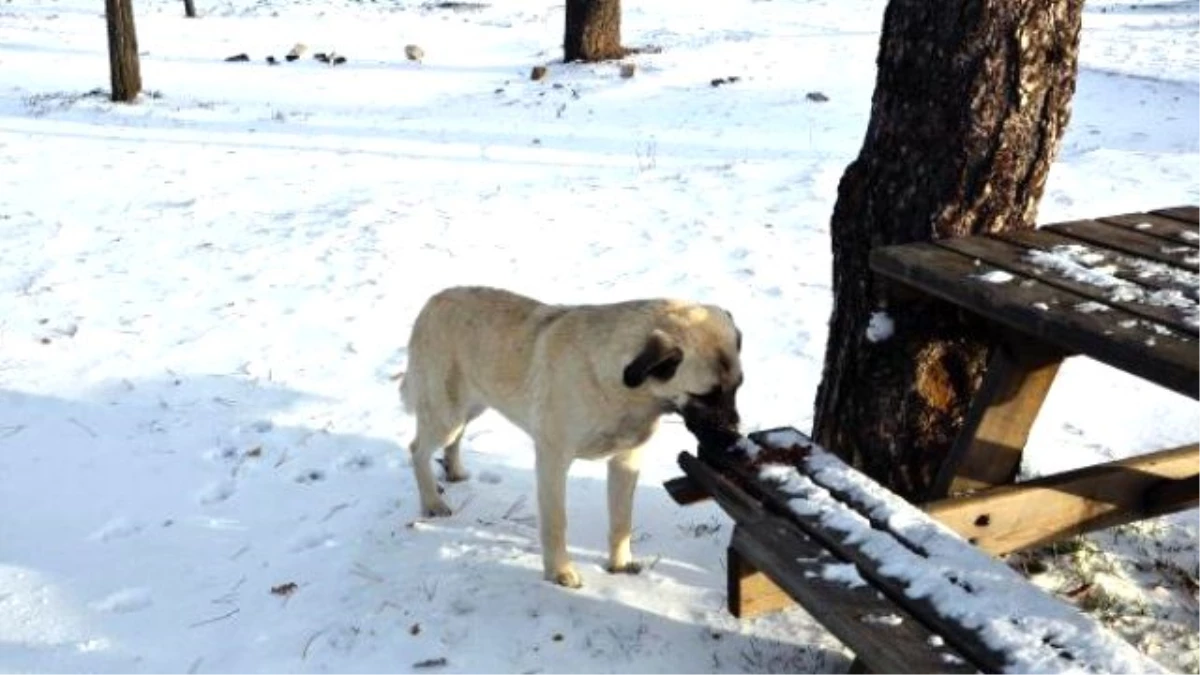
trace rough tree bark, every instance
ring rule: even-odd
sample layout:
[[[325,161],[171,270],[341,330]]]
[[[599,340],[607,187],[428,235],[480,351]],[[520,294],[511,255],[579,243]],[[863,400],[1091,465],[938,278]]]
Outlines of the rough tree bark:
[[[134,100],[142,88],[138,50],[132,5],[132,0],[105,0],[109,53],[110,57],[111,97],[113,101],[126,102]]]
[[[621,45],[621,34],[620,29],[621,15],[620,0],[566,0],[566,13],[564,37],[564,62],[583,61],[591,62],[622,58],[628,53]]]
[[[815,405],[814,438],[871,476],[915,502],[926,498],[937,468],[946,456],[974,391],[978,388],[991,345],[978,323],[936,302],[898,295],[870,273],[867,260],[872,247],[979,233],[1034,227],[1038,203],[1069,116],[1076,75],[1083,0],[962,0],[952,3],[929,0],[890,0],[885,13],[871,117],[862,149],[842,177],[831,222],[834,302],[823,375]],[[895,322],[892,337],[873,343],[866,330],[875,312],[885,312]]]

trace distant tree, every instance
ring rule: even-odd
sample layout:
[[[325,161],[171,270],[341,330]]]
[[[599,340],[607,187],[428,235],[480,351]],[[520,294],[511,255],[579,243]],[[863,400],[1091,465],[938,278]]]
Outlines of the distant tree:
[[[142,88],[138,50],[132,5],[132,0],[105,0],[112,91],[111,95],[112,101],[127,102],[134,100]]]
[[[188,18],[196,18],[196,11],[195,7],[194,0],[183,0],[184,4],[185,12],[185,16]]]
[[[583,61],[590,62],[622,58],[627,54],[627,50],[621,46],[621,13],[620,0],[566,0],[566,12],[564,38],[564,62]]]
[[[1068,121],[1075,82],[1083,0],[890,0],[885,12],[871,115],[862,150],[842,176],[831,222],[834,302],[823,373],[815,404],[814,439],[901,494],[917,502],[927,496],[937,468],[946,457],[985,366],[990,344],[958,313],[935,302],[892,295],[870,272],[867,259],[872,247],[972,234],[1033,227],[1048,173]],[[886,309],[895,326],[892,337],[875,343],[865,337],[872,313]]]

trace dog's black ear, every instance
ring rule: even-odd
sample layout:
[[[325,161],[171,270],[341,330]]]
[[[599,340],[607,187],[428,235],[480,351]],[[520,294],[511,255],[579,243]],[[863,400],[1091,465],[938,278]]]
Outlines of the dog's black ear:
[[[650,377],[663,381],[671,380],[683,359],[683,352],[679,347],[671,344],[661,332],[655,331],[648,339],[642,350],[625,368],[623,374],[623,382],[627,387],[635,388],[641,385]]]

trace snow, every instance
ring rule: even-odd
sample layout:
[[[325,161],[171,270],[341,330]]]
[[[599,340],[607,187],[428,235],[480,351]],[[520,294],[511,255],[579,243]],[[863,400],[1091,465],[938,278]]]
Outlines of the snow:
[[[855,566],[849,563],[831,563],[822,566],[821,574],[821,578],[825,580],[839,583],[852,588],[862,587],[867,585],[866,581],[862,579]]]
[[[870,107],[883,0],[624,4],[626,42],[659,45],[663,53],[634,56],[637,74],[622,80],[615,65],[558,65],[562,6],[514,0],[467,12],[423,8],[419,0],[198,2],[201,18],[185,20],[177,0],[138,0],[137,23],[146,95],[132,107],[89,93],[109,86],[101,6],[82,0],[11,0],[0,8],[0,473],[0,670],[26,672],[396,671],[445,657],[439,672],[823,672],[846,668],[850,655],[800,609],[741,623],[724,612],[724,557],[729,522],[714,504],[675,507],[660,486],[693,440],[674,417],[651,440],[636,502],[634,550],[648,567],[640,576],[605,575],[604,465],[578,462],[569,484],[569,542],[586,586],[571,592],[541,581],[529,439],[491,413],[469,426],[463,452],[473,480],[446,486],[454,517],[420,521],[406,451],[414,421],[400,411],[394,377],[406,367],[403,346],[416,311],[429,295],[447,285],[490,283],[555,302],[586,303],[655,296],[693,297],[731,308],[745,337],[740,405],[745,428],[810,427],[831,307],[828,226],[839,178],[860,147]],[[1088,2],[1072,120],[1039,208],[1041,223],[1200,202],[1200,45],[1195,4]],[[1032,433],[1023,473],[1034,475],[1196,440],[1196,404],[1092,361],[1066,362]],[[1143,593],[1144,619],[1125,634],[1173,669],[1197,672],[1195,594],[1155,563],[1196,576],[1196,511],[1095,540]],[[268,67],[298,41],[349,60],[332,68],[309,59]],[[407,43],[426,52],[420,64],[404,58]],[[545,82],[527,80],[537,64],[550,65]],[[250,63],[222,61],[244,51]]]
[[[1075,309],[1080,312],[1087,314],[1101,312],[1099,313],[1110,311],[1111,307],[1105,304],[1093,301],[1085,301],[1075,305]]]
[[[1200,327],[1200,310],[1195,293],[1188,294],[1178,289],[1161,289],[1151,290],[1117,276],[1118,267],[1117,263],[1103,264],[1105,256],[1083,245],[1060,245],[1047,251],[1033,250],[1026,253],[1025,257],[1037,266],[1060,273],[1065,278],[1106,290],[1108,300],[1115,302],[1138,303],[1159,307],[1179,308],[1181,317],[1188,325]],[[1127,265],[1139,269],[1139,275],[1146,277],[1157,276],[1192,284],[1193,289],[1200,280],[1195,274],[1163,264],[1138,261],[1136,265]],[[1117,256],[1122,262],[1127,259],[1122,256]],[[1080,311],[1091,311],[1091,307]]]
[[[977,275],[977,278],[987,283],[1000,284],[1006,283],[1012,281],[1015,277],[1011,273],[1001,270],[993,270]]]
[[[1055,270],[1074,280],[1102,287],[1116,286],[1123,282],[1113,275],[1117,269],[1116,265],[1096,266],[1105,257],[1081,245],[1055,246],[1051,251],[1031,250],[1025,256],[1033,263],[1046,268]]]
[[[894,332],[895,322],[885,311],[876,311],[871,314],[866,331],[866,337],[870,342],[875,343],[887,340]]]

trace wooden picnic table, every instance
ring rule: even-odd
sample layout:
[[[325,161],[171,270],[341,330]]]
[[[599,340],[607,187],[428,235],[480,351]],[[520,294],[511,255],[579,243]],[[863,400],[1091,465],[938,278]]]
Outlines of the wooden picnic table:
[[[872,252],[871,267],[882,278],[955,305],[995,324],[1000,341],[958,438],[934,483],[934,494],[947,499],[925,505],[929,513],[987,551],[999,554],[1053,541],[1066,536],[1194,507],[1198,501],[1200,449],[1193,444],[1012,485],[1030,429],[1064,357],[1081,354],[1195,399],[1200,398],[1200,307],[1200,230],[1197,206],[1186,206],[1052,224],[1037,229],[883,247]]]
[[[776,471],[759,474],[717,452],[679,455],[684,476],[665,483],[673,499],[684,505],[712,497],[736,521],[727,559],[728,607],[735,616],[748,617],[800,603],[857,655],[854,672],[1054,672],[1125,672],[1162,670],[1081,614],[1066,612],[994,556],[1046,543],[1076,534],[1194,507],[1200,502],[1200,446],[1195,444],[1014,483],[1031,426],[1064,358],[1075,354],[1093,358],[1197,400],[1200,396],[1198,295],[1200,288],[1198,208],[1191,206],[1048,225],[1036,230],[883,247],[872,252],[871,267],[882,280],[956,305],[996,325],[997,346],[959,434],[935,482],[935,501],[912,507],[819,448],[793,428],[754,433],[747,441],[771,446],[771,438],[787,437],[809,449],[782,487]],[[908,579],[898,559],[913,555],[909,570],[932,570]],[[1032,630],[1034,647],[1020,634]]]

